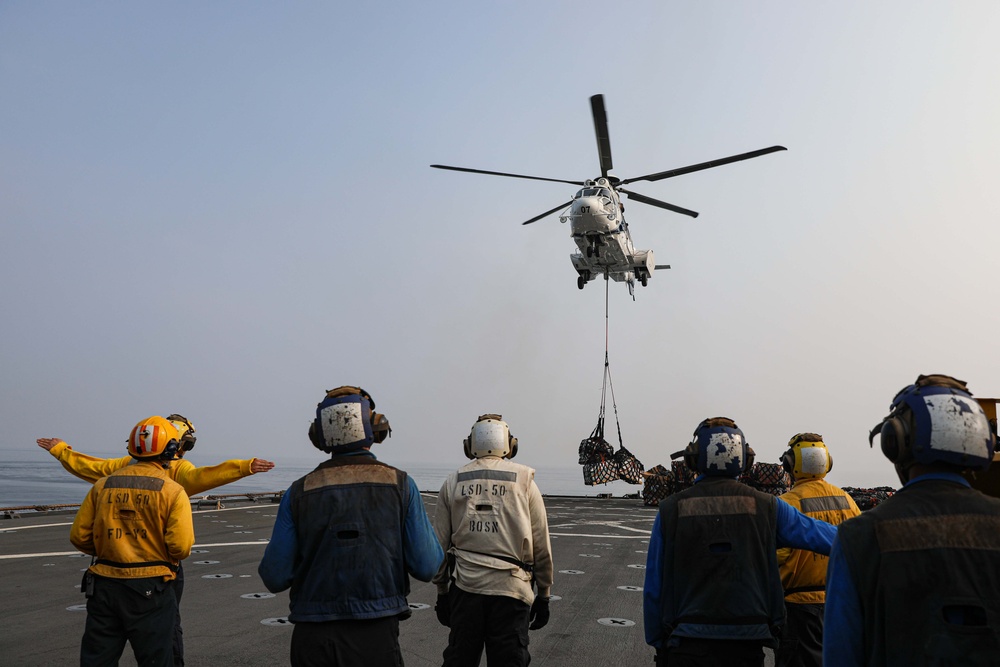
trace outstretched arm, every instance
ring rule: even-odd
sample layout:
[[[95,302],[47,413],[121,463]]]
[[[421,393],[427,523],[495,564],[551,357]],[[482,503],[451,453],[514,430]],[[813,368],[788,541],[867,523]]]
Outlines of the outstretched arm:
[[[98,480],[122,468],[131,461],[131,457],[127,456],[116,459],[107,459],[90,456],[73,450],[66,442],[58,438],[41,438],[36,440],[37,445],[44,449],[57,459],[67,471],[79,478],[92,484]]]
[[[196,467],[189,461],[182,459],[174,461],[170,470],[171,477],[183,487],[189,496],[198,494],[235,481],[252,474],[269,471],[275,466],[272,462],[257,458],[248,460],[229,460],[214,466]]]
[[[812,551],[824,555],[829,555],[834,540],[837,534],[837,530],[835,526],[808,516],[804,514],[789,504],[775,499],[777,507],[777,532],[776,541],[778,547],[790,547]]]

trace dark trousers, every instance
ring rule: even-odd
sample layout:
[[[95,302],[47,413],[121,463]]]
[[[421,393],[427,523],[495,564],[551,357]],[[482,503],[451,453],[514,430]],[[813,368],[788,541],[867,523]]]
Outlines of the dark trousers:
[[[776,655],[775,667],[822,667],[822,652],[824,604],[800,604],[786,603],[786,623],[783,629]]]
[[[290,657],[292,667],[403,667],[403,660],[399,644],[399,619],[394,616],[369,620],[349,620],[311,623],[307,622],[295,623],[292,636]]]
[[[177,667],[183,667],[184,661],[183,631],[181,625],[181,617],[179,609],[184,586],[184,575],[181,561],[181,563],[179,563],[175,581],[173,586],[178,607],[173,632],[173,664]]]
[[[763,667],[765,658],[761,641],[722,640],[680,638],[680,645],[657,652],[657,667]]]
[[[449,591],[450,605],[450,626],[449,643],[443,654],[443,667],[478,667],[484,649],[485,648],[488,667],[526,667],[530,663],[528,631],[528,615],[531,607],[526,603],[508,596],[475,594],[466,592],[453,585]]]
[[[80,655],[81,667],[117,666],[126,642],[130,643],[139,667],[170,667],[173,660],[173,630],[178,603],[171,582],[163,582],[161,577],[137,579],[115,579],[90,575],[94,577],[93,594],[87,601],[87,617]]]

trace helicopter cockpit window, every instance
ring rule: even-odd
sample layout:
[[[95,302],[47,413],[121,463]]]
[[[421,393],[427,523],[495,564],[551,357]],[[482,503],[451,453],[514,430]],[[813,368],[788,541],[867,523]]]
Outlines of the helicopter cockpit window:
[[[582,197],[605,197],[611,200],[611,192],[606,188],[598,188],[585,188],[577,192],[574,198],[578,199]]]

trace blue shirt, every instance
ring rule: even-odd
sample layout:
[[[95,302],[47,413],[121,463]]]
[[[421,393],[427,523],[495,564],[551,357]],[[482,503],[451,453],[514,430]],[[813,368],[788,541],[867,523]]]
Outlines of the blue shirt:
[[[413,479],[407,475],[409,486],[409,500],[404,526],[403,542],[405,559],[408,573],[420,581],[429,581],[436,573],[444,558],[444,554],[425,511],[419,491]],[[290,588],[292,583],[298,546],[295,526],[293,522],[291,508],[291,494],[286,492],[281,500],[270,540],[258,569],[259,575],[269,591],[276,593]],[[348,454],[375,457],[369,451]]]
[[[824,614],[824,635],[828,637],[836,637],[837,641],[823,642],[823,656],[824,664],[849,667],[865,665],[864,646],[864,623],[861,600],[838,541],[834,540],[827,572],[826,604]],[[953,473],[931,473],[916,477],[907,482],[904,487],[925,480],[946,480],[970,487],[968,481],[960,475]]]
[[[824,522],[809,517],[787,503],[779,502],[775,497],[776,509],[776,547],[789,547],[809,550],[828,556],[836,535],[836,527]],[[653,526],[648,548],[643,598],[643,611],[646,643],[657,648],[663,648],[661,621],[664,601],[660,599],[662,584],[662,570],[664,538],[659,512]],[[703,479],[699,477],[696,483]]]

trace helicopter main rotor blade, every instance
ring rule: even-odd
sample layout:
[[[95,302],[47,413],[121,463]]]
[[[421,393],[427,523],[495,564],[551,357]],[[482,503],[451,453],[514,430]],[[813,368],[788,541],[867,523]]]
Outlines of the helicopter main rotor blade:
[[[628,195],[629,199],[642,203],[662,208],[695,218],[700,214],[694,211],[677,206],[655,199],[630,191],[624,189],[619,187],[616,191]]]
[[[656,181],[728,164],[753,158],[779,151],[788,150],[782,146],[774,146],[767,148],[689,166],[622,180],[621,185],[637,181]]]
[[[597,142],[601,172],[603,177],[607,177],[609,172],[613,167],[606,111],[604,106],[603,95],[598,94],[590,98]]]
[[[562,209],[563,209],[572,204],[572,200],[564,203],[557,206],[552,209],[522,223],[522,225],[528,225]]]
[[[429,166],[433,168],[473,173],[502,176],[532,180],[536,180],[565,183],[581,186],[584,185],[584,181],[575,181],[532,176],[517,174],[458,167],[434,164]]]

